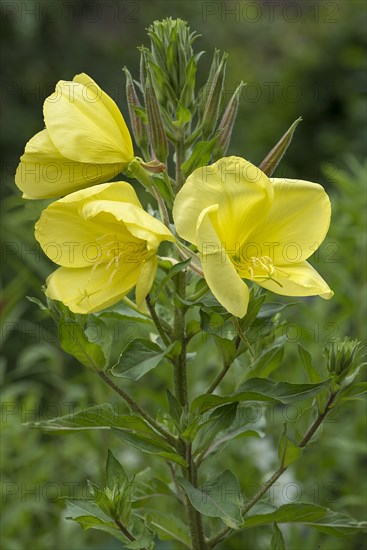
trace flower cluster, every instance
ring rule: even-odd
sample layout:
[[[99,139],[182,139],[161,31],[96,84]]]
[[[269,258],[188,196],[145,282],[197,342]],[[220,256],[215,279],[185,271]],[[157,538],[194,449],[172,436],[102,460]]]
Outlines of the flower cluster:
[[[330,223],[330,200],[321,185],[306,181],[271,179],[259,168],[239,157],[225,157],[212,164],[192,170],[174,198],[172,215],[178,237],[188,242],[177,241],[169,228],[168,212],[163,222],[144,211],[132,186],[124,181],[105,183],[124,171],[134,176],[132,166],[138,165],[147,189],[151,190],[150,177],[143,167],[165,166],[154,159],[144,165],[134,154],[131,137],[122,115],[114,101],[86,74],[79,74],[71,81],[59,81],[55,91],[44,103],[45,129],[34,136],[27,144],[16,173],[16,183],[25,198],[60,198],[46,208],[36,226],[36,237],[46,254],[60,266],[48,279],[46,292],[49,298],[62,301],[75,313],[95,312],[115,304],[135,287],[137,307],[141,307],[155,280],[158,248],[162,241],[170,241],[184,247],[189,243],[201,262],[203,274],[214,296],[232,314],[240,318],[246,314],[249,300],[249,290],[244,278],[276,293],[289,296],[321,296],[328,299],[334,294],[307,260],[324,239]],[[167,153],[165,129],[158,126],[168,118],[159,116],[150,131],[157,141],[163,136]],[[160,108],[157,99],[149,98],[147,110],[152,104],[158,117]],[[161,207],[165,200],[161,189],[155,188],[155,195]],[[129,98],[138,97],[131,93],[133,82],[128,78]],[[141,107],[129,105],[130,111],[136,113]],[[147,88],[149,94],[155,93],[150,84]],[[182,116],[189,120],[187,112],[183,111]]]

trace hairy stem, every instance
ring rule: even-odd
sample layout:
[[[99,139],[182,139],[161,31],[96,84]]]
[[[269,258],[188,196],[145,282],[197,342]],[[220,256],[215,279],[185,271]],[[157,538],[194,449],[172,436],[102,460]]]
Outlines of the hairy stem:
[[[119,395],[123,398],[133,412],[142,417],[149,423],[151,427],[161,434],[170,445],[176,447],[177,442],[175,438],[170,434],[153,419],[132,397],[124,390],[115,384],[104,371],[96,371],[99,377],[115,391]]]
[[[229,369],[232,365],[234,361],[227,363],[225,363],[223,367],[205,393],[209,394],[213,393],[224,377],[227,373]],[[235,342],[236,350],[236,352],[240,344],[241,340],[241,339],[238,335]]]
[[[166,346],[169,346],[171,342],[162,325],[161,320],[156,312],[154,306],[151,301],[149,293],[146,298],[146,302],[151,316],[154,322],[158,332],[160,335],[163,341]]]
[[[176,159],[176,190],[179,191],[182,186],[184,182],[184,177],[182,171],[182,165],[185,159],[185,146],[182,140],[178,139],[175,149]]]
[[[185,312],[182,305],[178,304],[175,308],[174,323],[174,339],[181,343],[181,352],[175,360],[174,376],[175,388],[175,394],[182,406],[186,405],[188,401],[187,374],[186,369],[186,347],[185,324]],[[175,289],[178,297],[185,299],[186,294],[186,276],[185,271],[180,271],[175,277]]]
[[[304,436],[298,446],[303,449],[308,444],[327,415],[330,411],[338,392],[331,392],[323,411],[319,413],[316,419]],[[260,488],[254,496],[241,510],[242,517],[244,517],[287,469],[289,467],[280,466],[273,474]],[[225,539],[236,532],[228,526],[220,531],[207,542],[210,549],[214,547]]]
[[[128,530],[119,520],[115,520],[115,522],[118,527],[123,534],[128,540],[132,542],[136,540],[136,539]],[[140,550],[146,550],[146,548],[144,547]]]

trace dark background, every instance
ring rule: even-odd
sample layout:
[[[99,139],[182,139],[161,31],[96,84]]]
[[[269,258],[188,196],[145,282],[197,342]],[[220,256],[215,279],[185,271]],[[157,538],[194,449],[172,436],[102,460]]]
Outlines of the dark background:
[[[208,72],[214,47],[230,53],[227,71],[227,98],[242,79],[245,83],[230,152],[259,163],[298,115],[303,117],[286,157],[275,174],[324,183],[333,201],[333,219],[329,235],[313,262],[336,293],[331,303],[318,299],[305,300],[288,314],[287,335],[293,347],[300,341],[320,361],[324,345],[343,335],[365,338],[365,228],[364,217],[365,191],[365,68],[366,4],[361,1],[245,1],[241,2],[191,1],[53,1],[1,1],[2,30],[1,35],[2,75],[1,96],[2,118],[1,146],[2,248],[2,281],[1,369],[5,384],[3,395],[3,546],[5,550],[46,549],[70,550],[119,548],[118,542],[98,532],[86,532],[64,519],[64,509],[57,497],[85,495],[86,478],[102,483],[106,446],[110,446],[132,473],[149,463],[104,434],[49,436],[23,426],[23,422],[65,414],[86,404],[111,401],[111,395],[85,370],[58,349],[54,326],[25,295],[42,297],[41,286],[52,267],[34,245],[33,226],[43,205],[38,201],[23,202],[14,183],[14,172],[27,140],[43,128],[42,104],[59,79],[72,79],[78,72],[86,72],[117,102],[128,121],[122,67],[126,65],[137,78],[139,58],[137,47],[149,43],[144,29],[155,19],[180,16],[202,35],[195,43],[197,51],[206,50],[199,64],[198,79],[202,85]],[[355,401],[325,426],[322,454],[314,446],[279,488],[284,502],[307,500],[349,512],[363,520],[365,500],[363,486],[365,407]],[[346,541],[294,527],[285,531],[289,550],[306,549],[339,550],[363,548],[359,536]],[[244,455],[233,450],[228,459],[230,468],[259,480],[272,467],[274,449],[249,445]],[[141,401],[164,404],[165,372],[157,382],[153,378],[138,386]],[[264,549],[269,544],[269,533],[264,528],[228,544],[228,548]],[[281,376],[294,382],[304,381],[294,365],[292,350]],[[203,370],[202,358],[215,365],[215,354],[210,348],[199,354],[191,372]],[[277,438],[276,423],[268,430]],[[159,546],[171,550],[171,543]],[[191,373],[193,383],[200,384]]]

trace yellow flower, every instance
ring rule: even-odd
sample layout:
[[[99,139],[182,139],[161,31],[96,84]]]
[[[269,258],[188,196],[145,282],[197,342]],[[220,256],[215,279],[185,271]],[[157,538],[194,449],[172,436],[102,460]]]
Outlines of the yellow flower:
[[[132,142],[130,135],[122,115],[114,101],[86,74],[79,74],[74,77],[73,81],[59,81],[54,92],[44,101],[44,117],[46,129],[38,133],[26,144],[25,151],[18,166],[15,179],[16,184],[23,192],[23,197],[32,199],[59,197],[94,184],[105,182],[119,174],[134,157]]]
[[[51,204],[45,209],[36,225],[35,235],[46,255],[61,267],[51,274],[47,280],[46,295],[52,299],[61,301],[76,313],[87,313],[99,311],[116,303],[136,286],[136,301],[139,308],[142,304],[153,283],[157,267],[157,248],[163,240],[174,241],[172,233],[158,220],[144,211],[132,186],[125,182],[111,182],[75,192]]]
[[[273,292],[288,296],[308,296],[319,295],[327,300],[334,294],[318,273],[306,260],[318,248],[325,237],[329,227],[331,211],[329,198],[320,185],[306,181],[274,178],[270,179],[259,169],[244,159],[237,157],[225,157],[210,166],[197,169],[189,177],[176,197],[173,210],[173,215],[178,235],[197,246],[206,280],[215,297],[229,312],[238,317],[244,316],[248,308],[249,289],[242,279],[248,279]]]

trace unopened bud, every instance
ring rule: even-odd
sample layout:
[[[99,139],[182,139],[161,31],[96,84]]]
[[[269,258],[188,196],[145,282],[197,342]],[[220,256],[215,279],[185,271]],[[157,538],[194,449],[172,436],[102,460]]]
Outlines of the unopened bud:
[[[291,126],[287,131],[281,138],[275,146],[261,163],[259,167],[264,173],[270,177],[274,172],[279,163],[283,157],[289,146],[293,136],[294,132],[300,121],[302,121],[302,117],[299,117]]]
[[[124,69],[126,77],[126,93],[131,124],[132,129],[135,140],[137,144],[143,151],[146,149],[148,140],[147,139],[147,130],[145,125],[143,121],[136,112],[135,108],[141,108],[141,107],[134,84],[133,80],[129,71],[126,67]]]
[[[219,132],[216,144],[213,155],[215,161],[225,155],[228,149],[233,129],[237,114],[239,103],[239,95],[241,90],[245,84],[242,81],[235,91],[230,100],[227,106],[220,123],[218,127]]]
[[[329,373],[337,377],[339,383],[341,381],[347,376],[353,373],[361,366],[358,359],[358,353],[361,348],[361,344],[356,340],[352,340],[346,338],[342,341],[333,343],[329,346],[324,348],[324,353],[327,360],[327,369]]]
[[[162,117],[150,74],[148,72],[146,80],[146,84],[144,92],[146,109],[147,110],[148,130],[150,142],[155,156],[159,161],[164,162],[166,161],[168,154],[168,145],[167,138]]]
[[[213,133],[218,119],[219,109],[222,100],[223,92],[223,86],[228,54],[224,54],[214,75],[212,81],[208,81],[207,97],[203,97],[205,105],[202,117],[202,133],[205,140]]]

